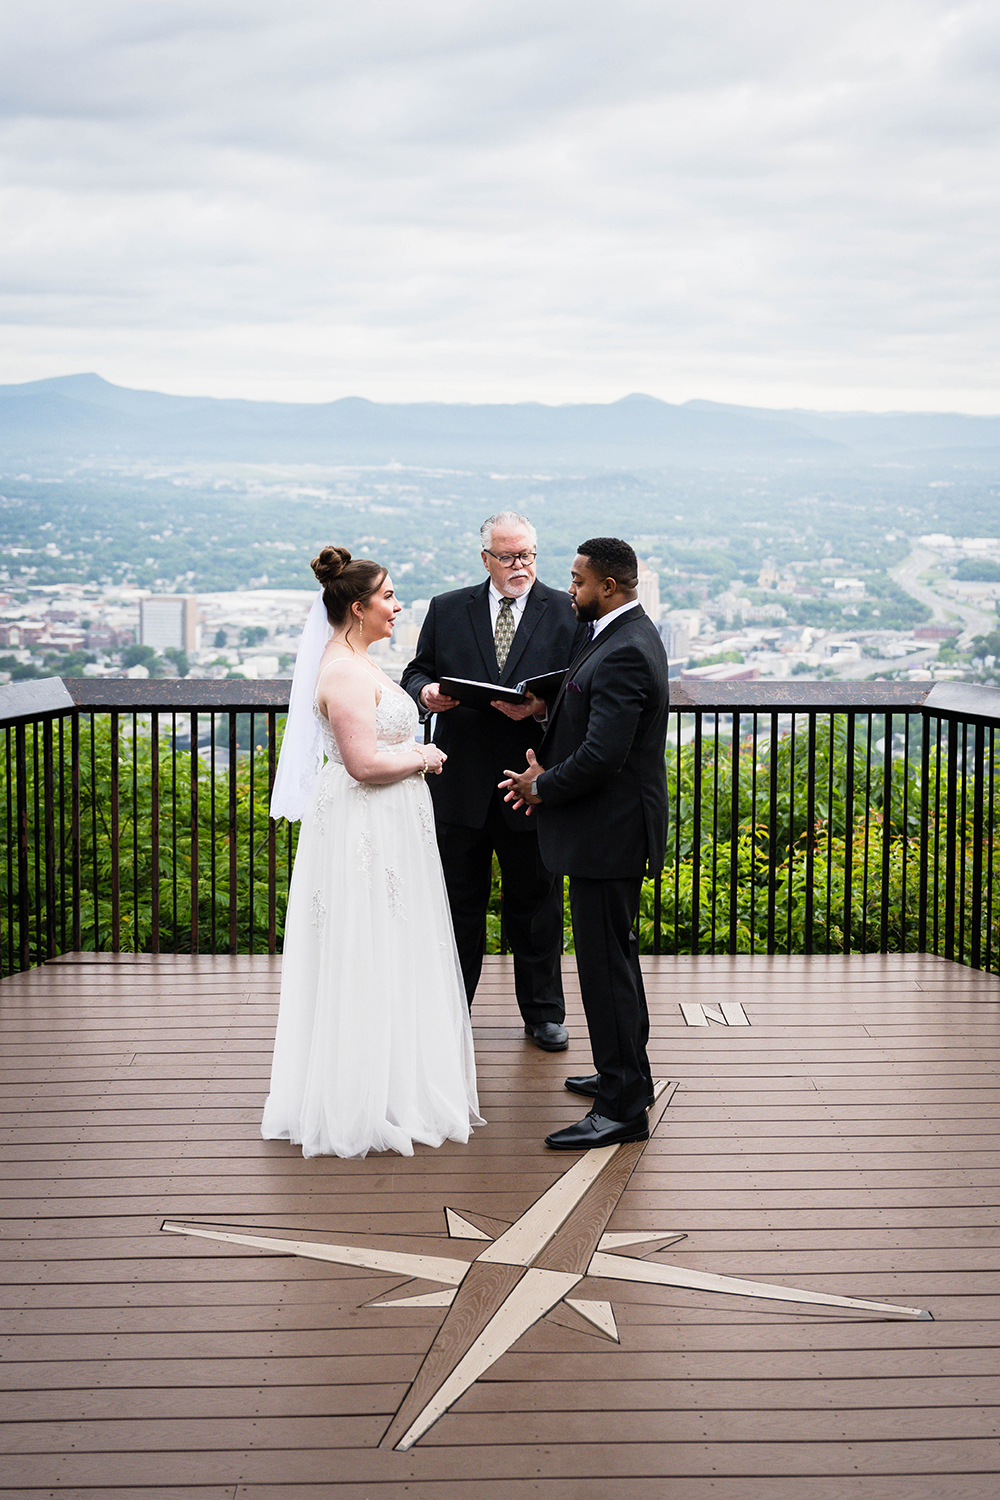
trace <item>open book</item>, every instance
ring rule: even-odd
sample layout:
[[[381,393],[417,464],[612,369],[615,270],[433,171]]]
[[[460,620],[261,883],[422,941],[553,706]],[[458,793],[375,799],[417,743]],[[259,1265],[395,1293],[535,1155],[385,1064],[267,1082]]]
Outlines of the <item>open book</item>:
[[[516,704],[524,704],[528,692],[541,699],[551,701],[557,694],[564,678],[566,669],[561,669],[518,683],[514,688],[501,686],[494,683],[446,677],[440,680],[440,692],[456,699],[464,706],[480,709],[488,708],[495,701]]]

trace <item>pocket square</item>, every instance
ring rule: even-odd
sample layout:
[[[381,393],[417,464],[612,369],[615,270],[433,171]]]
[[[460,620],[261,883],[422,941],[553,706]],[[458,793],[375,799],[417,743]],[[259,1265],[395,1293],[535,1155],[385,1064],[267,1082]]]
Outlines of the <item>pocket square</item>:
[[[574,680],[570,680],[566,686],[566,692],[582,692],[581,686]]]

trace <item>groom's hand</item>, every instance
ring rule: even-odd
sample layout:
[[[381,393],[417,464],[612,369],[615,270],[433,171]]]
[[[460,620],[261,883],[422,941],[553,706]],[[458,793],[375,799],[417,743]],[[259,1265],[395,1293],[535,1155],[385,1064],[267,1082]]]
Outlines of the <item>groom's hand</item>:
[[[504,774],[506,779],[499,784],[499,789],[506,791],[505,801],[512,803],[515,810],[525,806],[526,814],[530,816],[533,808],[540,803],[541,799],[531,791],[531,783],[543,773],[545,768],[538,762],[533,751],[529,748],[527,752],[528,767],[522,772],[518,773],[505,769]]]

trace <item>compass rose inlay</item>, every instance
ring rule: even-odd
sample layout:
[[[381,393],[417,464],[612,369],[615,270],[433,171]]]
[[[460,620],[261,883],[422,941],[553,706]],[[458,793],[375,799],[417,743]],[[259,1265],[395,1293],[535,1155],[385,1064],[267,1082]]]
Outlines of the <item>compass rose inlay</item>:
[[[589,1150],[513,1223],[446,1208],[449,1255],[441,1255],[442,1239],[425,1238],[426,1251],[398,1248],[399,1236],[372,1237],[363,1245],[329,1244],[176,1220],[164,1221],[162,1230],[278,1253],[317,1259],[437,1284],[445,1289],[373,1301],[370,1307],[417,1306],[446,1308],[445,1317],[418,1372],[379,1445],[405,1452],[530,1328],[545,1316],[618,1342],[614,1311],[607,1301],[573,1295],[589,1277],[864,1311],[897,1318],[930,1320],[928,1311],[714,1274],[639,1258],[687,1236],[682,1232],[606,1232],[606,1227],[648,1142],[640,1141]],[[649,1121],[651,1136],[675,1091],[677,1084],[658,1082]],[[638,1258],[619,1253],[641,1246]]]

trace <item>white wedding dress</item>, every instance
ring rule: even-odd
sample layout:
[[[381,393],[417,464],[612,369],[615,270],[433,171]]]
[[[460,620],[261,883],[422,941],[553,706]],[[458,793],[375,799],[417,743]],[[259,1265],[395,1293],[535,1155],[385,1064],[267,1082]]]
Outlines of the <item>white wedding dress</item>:
[[[280,1002],[270,1088],[261,1126],[263,1138],[300,1142],[304,1155],[364,1156],[370,1150],[412,1155],[415,1140],[436,1147],[446,1139],[466,1141],[479,1118],[471,1027],[435,836],[431,799],[423,778],[415,774],[383,787],[356,782],[344,768],[329,724],[321,717],[326,758],[302,820],[287,909]],[[418,715],[412,698],[384,685],[376,710],[377,747],[383,752],[412,754]]]

